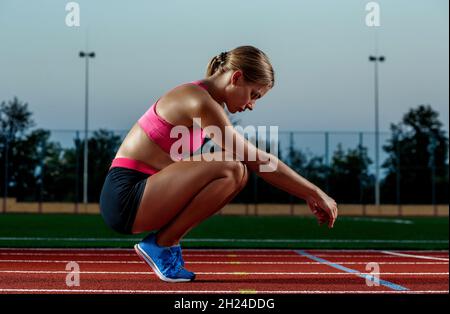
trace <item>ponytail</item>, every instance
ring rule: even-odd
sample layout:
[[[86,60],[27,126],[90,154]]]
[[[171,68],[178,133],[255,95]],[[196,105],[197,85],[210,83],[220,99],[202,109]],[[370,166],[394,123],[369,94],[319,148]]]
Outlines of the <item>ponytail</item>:
[[[256,83],[267,86],[271,88],[274,86],[274,71],[269,59],[266,54],[257,48],[250,46],[240,46],[228,52],[224,52],[212,58],[208,64],[206,72],[206,77],[209,77],[218,72],[224,72],[228,70],[241,70],[245,79],[249,82]]]

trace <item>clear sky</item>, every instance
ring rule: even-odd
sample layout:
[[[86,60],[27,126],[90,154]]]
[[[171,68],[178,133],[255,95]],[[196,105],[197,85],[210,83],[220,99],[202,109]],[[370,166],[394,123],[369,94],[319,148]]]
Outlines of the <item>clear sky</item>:
[[[253,45],[268,53],[276,72],[276,85],[257,105],[255,111],[237,114],[243,125],[278,125],[281,130],[318,131],[374,131],[373,63],[368,62],[368,56],[374,52],[375,30],[378,34],[379,52],[386,56],[386,62],[380,65],[380,126],[382,131],[388,131],[390,123],[399,121],[404,113],[420,104],[429,104],[440,113],[441,120],[448,131],[449,79],[448,0],[380,0],[380,28],[369,27],[365,24],[367,0],[230,0],[226,1],[202,0],[139,1],[79,0],[81,27],[68,27],[65,23],[66,16],[65,5],[70,1],[50,0],[0,0],[0,102],[16,97],[28,103],[38,127],[49,129],[84,129],[84,62],[77,54],[87,46],[98,55],[91,63],[90,90],[90,128],[128,129],[161,94],[181,83],[203,78],[207,62],[216,54],[240,45]]]

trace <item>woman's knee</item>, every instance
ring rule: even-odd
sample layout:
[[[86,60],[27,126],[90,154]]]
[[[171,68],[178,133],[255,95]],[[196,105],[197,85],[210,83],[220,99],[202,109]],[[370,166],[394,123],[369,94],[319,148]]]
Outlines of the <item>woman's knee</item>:
[[[239,188],[247,182],[248,178],[246,166],[241,162],[239,161],[225,161],[223,165],[223,171],[224,169],[226,175],[230,180],[237,190]]]
[[[244,173],[241,181],[240,188],[241,189],[243,189],[247,183],[249,178],[249,174],[247,166],[244,164],[242,164],[244,168]]]

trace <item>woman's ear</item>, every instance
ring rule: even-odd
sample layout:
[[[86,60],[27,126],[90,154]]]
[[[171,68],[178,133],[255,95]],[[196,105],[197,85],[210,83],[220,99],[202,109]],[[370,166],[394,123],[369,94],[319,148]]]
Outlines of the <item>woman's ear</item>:
[[[232,73],[231,80],[231,84],[233,85],[237,85],[237,81],[241,78],[241,79],[243,78],[243,74],[241,70],[237,70]]]

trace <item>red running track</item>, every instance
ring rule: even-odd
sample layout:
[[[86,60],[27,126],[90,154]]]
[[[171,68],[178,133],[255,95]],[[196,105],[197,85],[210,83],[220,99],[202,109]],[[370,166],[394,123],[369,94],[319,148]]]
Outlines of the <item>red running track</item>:
[[[197,273],[196,281],[188,283],[167,283],[160,281],[148,266],[130,249],[0,249],[0,294],[38,293],[57,293],[116,293],[120,294],[141,293],[287,293],[305,294],[322,293],[449,293],[449,262],[448,251],[409,251],[339,250],[315,250],[297,251],[293,250],[219,249],[210,250],[202,249],[184,249],[183,254],[187,268]],[[68,286],[66,280],[72,282],[79,275],[79,286]],[[76,268],[66,268],[69,262],[76,262],[79,267],[78,273]],[[369,279],[375,277],[375,282]]]

